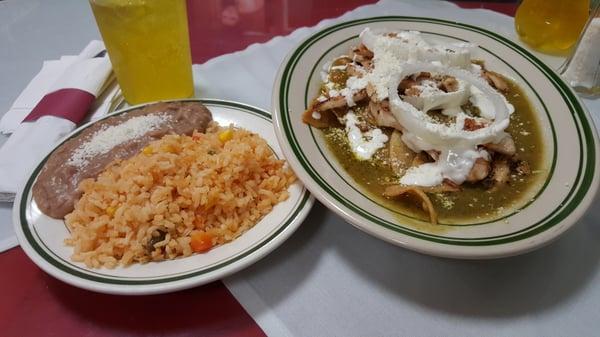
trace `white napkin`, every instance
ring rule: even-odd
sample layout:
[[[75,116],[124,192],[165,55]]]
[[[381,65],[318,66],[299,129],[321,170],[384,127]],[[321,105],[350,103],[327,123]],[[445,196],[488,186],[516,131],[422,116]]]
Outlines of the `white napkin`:
[[[44,116],[30,122],[22,122],[42,99],[46,95],[58,92],[63,89],[79,89],[97,97],[101,95],[102,91],[110,87],[114,90],[114,85],[108,85],[112,67],[107,56],[95,57],[104,50],[104,43],[95,40],[89,43],[83,51],[77,56],[69,56],[63,57],[59,60],[45,62],[41,72],[32,80],[7,113],[2,119],[1,128],[2,132],[12,132],[11,136],[0,149],[0,201],[12,201],[19,187],[33,169],[35,164],[47,154],[55,146],[57,142],[75,128],[77,123],[83,120],[74,121],[54,116]],[[94,112],[94,116],[104,114],[108,108],[108,104],[103,102],[95,104],[98,109]],[[88,110],[91,106],[86,106],[82,109]]]
[[[68,55],[62,57],[58,60],[52,60],[44,61],[40,72],[34,77],[23,91],[17,98],[9,110],[4,114],[0,120],[0,133],[9,134],[15,131],[18,126],[22,121],[49,90],[52,85],[60,76],[65,70],[69,66],[77,59],[77,56]]]
[[[79,55],[66,55],[57,60],[48,60],[43,62],[42,69],[30,82],[17,98],[9,110],[4,114],[0,120],[0,133],[7,134],[14,132],[22,121],[33,109],[46,93],[62,88],[66,85],[71,88],[79,88],[87,91],[104,89],[105,79],[106,74],[96,73],[93,78],[88,79],[75,73],[77,66],[72,70],[74,63],[85,63],[90,59],[102,52],[105,48],[103,42],[97,40],[93,40],[85,47]],[[101,80],[100,87],[96,88],[99,79]],[[67,74],[74,74],[75,76]]]

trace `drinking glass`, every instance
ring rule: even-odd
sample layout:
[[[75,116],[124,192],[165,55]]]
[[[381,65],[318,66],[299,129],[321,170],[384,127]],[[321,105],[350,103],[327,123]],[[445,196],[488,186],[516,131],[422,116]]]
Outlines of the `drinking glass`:
[[[125,100],[131,105],[165,99],[189,98],[194,95],[187,19],[186,0],[89,0],[93,12]]]
[[[559,70],[564,79],[578,92],[583,96],[590,97],[600,97],[600,1],[597,0],[592,3],[592,9],[590,13],[589,19],[572,52],[563,65]]]
[[[590,0],[574,0],[570,1],[558,0],[522,0],[515,15],[515,28],[520,39],[536,50],[549,54],[562,55],[567,55],[577,40],[588,18],[590,5]]]

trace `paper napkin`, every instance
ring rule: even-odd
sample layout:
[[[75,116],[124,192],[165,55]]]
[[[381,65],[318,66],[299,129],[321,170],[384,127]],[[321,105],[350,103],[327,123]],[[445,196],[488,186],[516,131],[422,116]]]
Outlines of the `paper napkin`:
[[[26,179],[35,166],[57,143],[61,139],[87,118],[92,106],[106,109],[108,104],[96,102],[96,98],[109,88],[114,91],[114,84],[110,85],[111,65],[107,55],[102,55],[105,47],[101,41],[93,41],[77,56],[67,56],[58,60],[45,62],[40,72],[26,88],[0,122],[0,131],[13,133],[0,150],[0,201],[11,201],[20,186]],[[94,115],[102,114],[106,111],[97,111]]]

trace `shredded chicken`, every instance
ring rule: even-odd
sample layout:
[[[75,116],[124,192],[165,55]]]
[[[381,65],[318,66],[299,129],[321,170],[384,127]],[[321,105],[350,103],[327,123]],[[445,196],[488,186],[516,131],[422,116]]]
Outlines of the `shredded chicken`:
[[[333,64],[334,66],[349,65],[352,63],[352,58],[348,56],[342,56],[338,58],[333,62]]]
[[[378,102],[374,100],[370,100],[368,107],[369,113],[373,118],[377,126],[390,127],[396,129],[402,129],[401,125],[400,125],[396,119],[392,114],[389,107],[389,101],[385,100],[381,102]]]
[[[444,91],[447,92],[454,92],[458,90],[459,84],[455,77],[450,76],[446,76],[446,77],[442,79],[440,85],[439,83],[439,88]]]
[[[313,108],[316,111],[320,112],[332,109],[347,107],[348,104],[345,97],[340,95],[341,96],[330,97],[326,100],[322,102],[317,102]],[[360,90],[353,95],[354,102],[359,102],[365,99],[367,96],[366,90]]]
[[[492,171],[484,181],[484,185],[488,186],[489,189],[495,190],[504,185],[508,183],[510,178],[510,168],[508,160],[501,156],[493,160],[492,167]]]
[[[399,94],[406,96],[419,96],[422,91],[419,87],[422,83],[423,80],[427,80],[432,78],[430,72],[421,72],[412,76],[408,76],[401,81],[398,87]],[[454,92],[458,90],[459,84],[455,77],[449,76],[437,76],[433,78],[436,81],[439,89],[445,92]]]
[[[411,166],[419,166],[426,163],[431,162],[431,158],[424,152],[419,152],[413,159]]]
[[[481,123],[476,120],[472,118],[465,118],[463,130],[468,131],[473,131],[486,127],[486,125],[482,123]]]
[[[370,60],[371,59],[374,57],[374,53],[370,50],[363,44],[362,43],[352,51],[356,54]]]
[[[509,89],[507,82],[498,74],[494,72],[486,70],[484,70],[483,73],[483,77],[487,80],[489,84],[498,90],[502,92],[507,92]]]
[[[439,160],[440,152],[436,150],[429,150],[425,152],[429,155],[429,157],[435,161]]]
[[[475,183],[484,179],[489,175],[490,171],[490,162],[482,158],[477,158],[466,180],[471,183]]]
[[[421,72],[417,74],[415,78],[417,81],[421,81],[425,79],[428,79],[432,77],[431,73],[427,72]]]
[[[405,95],[407,90],[417,85],[418,84],[416,80],[409,76],[409,77],[404,78],[400,83],[398,87],[398,90],[400,94]]]
[[[515,160],[517,161],[513,161],[511,166],[511,170],[518,174],[522,176],[531,174],[531,169],[528,162],[523,160]]]
[[[367,47],[362,44],[360,44],[360,45],[352,50],[353,54],[353,57],[354,61],[362,65],[365,69],[370,69],[372,65],[372,60],[374,56],[373,52],[368,49]]]
[[[371,115],[367,109],[355,109],[353,110],[357,118],[358,123],[356,125],[362,132],[366,132],[369,130],[373,129],[374,121],[373,117]],[[345,123],[344,119],[340,120],[341,123]],[[338,116],[338,118],[342,117],[343,116]]]
[[[334,111],[336,110],[327,110],[319,112],[312,109],[308,109],[303,113],[302,118],[303,122],[312,126],[316,128],[325,128],[339,125],[338,119]],[[316,115],[319,118],[315,118]]]
[[[453,192],[457,192],[461,191],[461,187],[455,183],[447,179],[444,179],[443,183],[439,185],[430,187],[422,187],[422,190],[426,193],[436,193]]]
[[[346,70],[348,77],[354,77],[361,78],[364,76],[364,72],[362,69],[362,67],[360,67],[357,65],[353,64],[349,64],[348,66],[347,64]]]
[[[509,136],[502,138],[502,140],[498,143],[489,143],[484,145],[484,147],[490,150],[507,156],[511,156],[515,154],[516,152],[516,147],[513,138]]]
[[[421,89],[415,86],[414,86],[405,90],[404,93],[405,96],[412,96],[416,97],[420,95],[422,91],[421,90]]]

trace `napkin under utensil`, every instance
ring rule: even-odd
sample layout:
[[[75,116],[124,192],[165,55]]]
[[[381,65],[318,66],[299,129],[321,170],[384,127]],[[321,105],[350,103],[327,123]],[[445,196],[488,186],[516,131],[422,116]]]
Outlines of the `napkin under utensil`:
[[[0,149],[0,202],[11,202],[19,187],[24,183],[36,164],[53,149],[57,142],[69,133],[81,122],[96,118],[106,113],[110,104],[106,102],[99,102],[95,99],[100,96],[109,101],[111,96],[102,94],[117,92],[111,65],[102,42],[94,40],[87,45],[78,56],[64,56],[59,60],[47,61],[40,72],[29,84],[0,122],[0,132],[6,133],[13,132],[10,137]],[[97,109],[90,113],[92,107]]]

